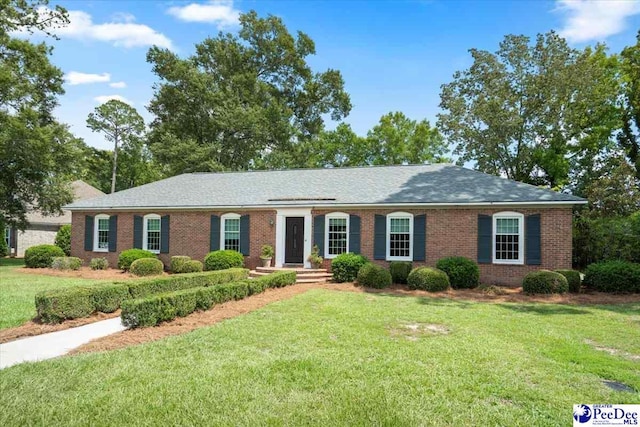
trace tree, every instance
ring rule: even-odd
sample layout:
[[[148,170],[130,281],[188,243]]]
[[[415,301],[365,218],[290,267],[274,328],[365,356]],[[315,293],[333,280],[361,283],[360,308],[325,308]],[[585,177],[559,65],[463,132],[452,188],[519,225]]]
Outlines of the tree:
[[[307,56],[315,54],[315,44],[305,33],[298,32],[296,37],[291,35],[279,17],[271,16],[260,19],[254,11],[240,16],[240,30],[238,34],[221,33],[196,45],[196,54],[184,60],[168,50],[154,47],[148,52],[147,60],[160,80],[154,87],[155,93],[148,109],[157,116],[151,124],[149,145],[155,159],[166,166],[169,175],[192,171],[241,170],[257,166],[272,167],[265,161],[269,153],[292,151],[296,145],[313,139],[323,130],[324,116],[329,115],[333,121],[347,116],[351,106],[341,74],[335,70],[314,73],[306,61]]]
[[[637,36],[637,41],[635,45],[627,47],[621,52],[621,69],[623,81],[623,123],[621,131],[618,135],[618,141],[634,168],[636,177],[640,180],[640,136],[639,132],[640,126],[640,30]]]
[[[77,143],[66,127],[56,122],[51,113],[57,102],[57,96],[63,93],[63,72],[49,62],[50,48],[43,43],[37,44],[11,37],[8,33],[16,31],[43,31],[47,34],[54,27],[68,23],[66,11],[59,7],[50,11],[44,16],[37,12],[37,7],[46,5],[47,1],[1,0],[2,12],[0,16],[0,171],[0,214],[7,225],[23,229],[27,227],[26,212],[34,208],[45,214],[59,214],[63,205],[73,200],[71,190],[65,181],[70,165],[74,163]]]
[[[311,144],[312,150],[309,157],[313,167],[322,167],[331,166],[338,167],[361,166],[368,164],[369,151],[368,142],[366,138],[359,136],[352,130],[351,126],[345,123],[340,123],[335,130],[322,132],[314,143]]]
[[[89,114],[87,121],[87,125],[92,131],[104,133],[106,139],[114,144],[111,180],[111,193],[116,192],[116,186],[117,168],[119,144],[134,144],[144,131],[144,120],[133,107],[119,100],[109,100],[109,101],[95,108],[94,112]]]
[[[438,115],[438,126],[451,143],[455,144],[455,153],[460,155],[460,162],[474,161],[479,170],[520,181],[557,188],[567,185],[572,169],[590,161],[608,145],[613,131],[618,125],[619,118],[616,103],[619,86],[615,59],[608,58],[603,45],[581,51],[569,47],[564,39],[551,32],[544,35],[538,35],[532,46],[528,37],[510,35],[505,37],[496,53],[472,49],[473,64],[469,69],[455,73],[452,82],[442,86],[440,105],[445,112]]]

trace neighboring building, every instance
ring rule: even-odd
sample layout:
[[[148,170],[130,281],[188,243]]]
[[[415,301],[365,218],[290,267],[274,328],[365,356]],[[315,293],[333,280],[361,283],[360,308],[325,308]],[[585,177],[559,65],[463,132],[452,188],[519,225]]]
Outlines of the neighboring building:
[[[62,225],[71,224],[71,212],[67,210],[63,210],[64,214],[57,216],[46,216],[36,211],[29,212],[27,215],[28,227],[25,231],[19,231],[14,228],[10,228],[5,229],[5,239],[10,249],[10,256],[23,257],[25,250],[32,246],[43,244],[54,244],[56,234]],[[105,195],[103,192],[88,184],[80,180],[71,183],[74,195],[74,200],[76,201],[89,199]]]
[[[441,257],[457,255],[470,258],[480,263],[481,279],[484,283],[518,284],[527,272],[542,268],[551,269],[570,268],[572,256],[572,206],[585,203],[583,199],[447,164],[400,166],[185,174],[91,200],[79,201],[67,206],[72,212],[72,255],[86,259],[105,255],[114,266],[120,251],[134,247],[152,250],[167,266],[172,255],[187,255],[200,260],[211,250],[234,249],[244,253],[248,268],[258,265],[261,246],[267,243],[275,247],[275,265],[296,264],[309,266],[307,259],[315,243],[329,268],[331,258],[346,251],[360,253],[383,266],[394,260],[413,261],[414,265],[434,265]]]

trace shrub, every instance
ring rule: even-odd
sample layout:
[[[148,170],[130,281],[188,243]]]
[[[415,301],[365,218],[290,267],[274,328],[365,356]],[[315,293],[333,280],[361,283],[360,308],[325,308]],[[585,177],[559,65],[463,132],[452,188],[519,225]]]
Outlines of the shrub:
[[[569,292],[574,293],[579,293],[581,289],[581,282],[582,280],[579,272],[575,270],[554,270],[558,273],[563,275],[567,279]]]
[[[173,273],[182,273],[182,269],[185,263],[191,260],[192,259],[188,256],[172,256],[170,262],[170,266],[169,271]]]
[[[407,282],[410,289],[418,289],[433,292],[446,290],[449,288],[450,284],[449,278],[445,272],[436,268],[424,267],[413,268],[407,279]]]
[[[390,286],[392,283],[392,277],[389,271],[382,267],[372,263],[367,263],[361,267],[357,275],[357,281],[358,285],[368,287],[380,289]]]
[[[47,268],[51,266],[54,258],[57,257],[64,257],[65,255],[63,250],[57,246],[45,244],[43,245],[32,246],[25,251],[24,259],[26,267],[31,268]]]
[[[263,245],[261,248],[261,253],[260,258],[267,259],[272,259],[274,255],[274,250],[272,246],[270,245]]]
[[[541,294],[564,293],[568,291],[569,286],[566,278],[561,274],[556,272],[545,270],[538,271],[532,272],[526,275],[523,280],[523,291],[528,294]]]
[[[118,261],[118,268],[127,271],[130,267],[133,262],[138,259],[149,258],[156,258],[156,255],[149,251],[144,250],[140,249],[130,249],[124,251],[120,253]]]
[[[131,298],[128,285],[123,283],[118,284],[112,283],[113,284],[96,285],[90,289],[93,301],[95,311],[110,313],[115,311],[120,307],[122,302]]]
[[[201,261],[195,260],[188,260],[181,268],[180,274],[202,272],[203,270],[203,264]]]
[[[107,259],[103,257],[104,258],[92,258],[90,262],[90,268],[93,270],[105,270],[108,268],[109,264]]]
[[[5,236],[0,236],[0,258],[5,257],[9,255],[9,247],[4,237]],[[3,229],[3,228],[0,222],[0,231],[4,230]]]
[[[87,317],[95,311],[91,290],[86,287],[79,286],[70,288],[46,291],[37,294],[35,298],[35,303],[38,316],[44,323],[58,323],[66,319],[71,319],[83,317]]]
[[[56,235],[54,243],[63,250],[66,256],[70,256],[71,242],[71,227],[70,223],[65,225],[61,226]]]
[[[149,276],[162,274],[164,269],[164,265],[161,260],[154,258],[144,258],[133,261],[130,267],[130,272],[137,276]]]
[[[208,253],[204,260],[204,269],[208,271],[215,270],[222,270],[232,268],[242,268],[244,265],[244,256],[239,252],[232,250],[219,250]]]
[[[445,272],[449,278],[451,287],[455,289],[468,288],[474,288],[478,286],[480,273],[478,265],[470,259],[463,257],[446,257],[439,260],[436,265],[437,268]]]
[[[602,292],[640,292],[640,264],[623,261],[606,261],[589,265],[585,270],[584,285],[595,290]]]
[[[339,283],[344,282],[350,282],[355,280],[361,267],[368,262],[367,258],[361,255],[353,253],[344,253],[337,256],[332,260],[331,267],[334,281]]]
[[[75,257],[54,257],[50,268],[61,270],[79,270],[82,264],[82,259]]]
[[[407,279],[409,274],[412,269],[412,263],[404,261],[392,261],[389,266],[389,270],[392,278],[393,283],[403,284],[407,284]]]
[[[201,310],[207,310],[218,304],[233,300],[239,300],[251,294],[249,288],[249,281],[243,281],[241,282],[237,282],[203,288],[199,288],[195,290],[197,297],[197,308]]]

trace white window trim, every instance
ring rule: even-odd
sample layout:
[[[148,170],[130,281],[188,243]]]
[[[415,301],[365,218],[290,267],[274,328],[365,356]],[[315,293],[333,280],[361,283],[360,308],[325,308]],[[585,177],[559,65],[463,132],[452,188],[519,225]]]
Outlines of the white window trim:
[[[110,216],[105,214],[99,214],[94,217],[94,227],[93,248],[93,252],[108,252],[108,245],[107,248],[99,248],[98,246],[99,222],[100,219],[105,219],[109,220]],[[111,231],[109,228],[109,233],[111,233]]]
[[[524,248],[525,244],[524,227],[524,215],[516,212],[500,212],[493,215],[492,234],[492,254],[493,264],[524,265]],[[519,232],[519,244],[518,259],[514,260],[496,260],[496,245],[497,223],[497,219],[518,219],[519,221],[518,234]]]
[[[143,217],[143,249],[151,252],[156,254],[160,254],[160,250],[152,250],[148,249],[148,232],[147,228],[149,219],[156,219],[160,220],[160,236],[162,236],[162,225],[161,216],[157,214],[148,214]]]
[[[219,246],[221,250],[225,250],[225,221],[228,219],[240,219],[241,215],[240,214],[232,213],[226,213],[221,216],[220,227],[220,246]],[[239,227],[239,232],[241,232],[241,230]]]
[[[349,234],[350,230],[349,223],[350,215],[342,212],[333,212],[325,215],[325,234],[324,239],[325,245],[324,252],[324,259],[332,259],[338,256],[337,254],[329,255],[329,231],[330,219],[346,219],[346,249],[345,253],[349,251]]]
[[[406,212],[394,212],[386,216],[386,261],[413,261],[413,251],[414,237],[413,239],[414,215]],[[390,253],[390,226],[392,218],[409,218],[409,256],[407,257],[391,256]]]

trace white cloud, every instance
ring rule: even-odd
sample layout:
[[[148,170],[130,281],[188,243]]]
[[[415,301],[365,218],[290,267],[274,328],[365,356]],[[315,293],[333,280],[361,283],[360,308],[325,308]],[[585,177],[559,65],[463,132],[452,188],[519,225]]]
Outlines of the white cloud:
[[[129,48],[155,45],[173,50],[173,45],[170,39],[161,33],[144,24],[134,23],[135,16],[122,13],[112,17],[112,21],[99,24],[94,23],[90,14],[82,11],[73,10],[68,13],[70,22],[67,26],[55,29],[54,33],[60,37],[84,40],[94,40],[111,43],[115,46]],[[37,9],[40,16],[45,17],[51,13],[50,9],[42,6]],[[15,33],[26,37],[30,35],[27,31]]]
[[[94,100],[101,104],[108,102],[110,100],[117,100],[125,103],[131,105],[135,104],[134,103],[126,98],[120,95],[114,94],[116,95],[104,95],[95,97]]]
[[[109,84],[110,87],[115,88],[126,88],[127,86],[125,82],[123,81],[119,81],[121,82],[114,82]]]
[[[89,84],[96,83],[109,82],[111,77],[109,73],[96,74],[84,73],[75,71],[71,71],[64,76],[64,78],[69,85],[74,85]]]
[[[211,0],[205,3],[193,3],[183,6],[175,6],[168,9],[167,13],[182,21],[191,22],[210,23],[215,25],[220,29],[237,25],[239,21],[240,10],[234,9],[232,0]]]
[[[626,19],[631,16],[640,13],[640,1],[633,0],[556,0],[556,11],[566,14],[566,20],[564,27],[560,29],[559,34],[572,42],[602,41],[609,36],[622,32],[626,27]]]

